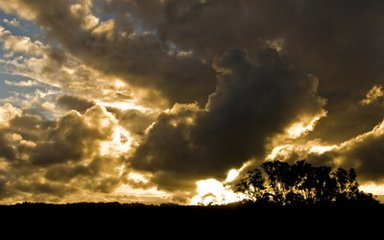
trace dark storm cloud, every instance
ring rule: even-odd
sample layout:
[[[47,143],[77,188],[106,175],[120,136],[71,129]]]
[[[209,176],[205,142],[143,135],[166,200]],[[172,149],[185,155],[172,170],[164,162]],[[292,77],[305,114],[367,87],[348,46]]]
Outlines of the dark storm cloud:
[[[381,122],[370,131],[361,135],[355,137],[345,142],[333,146],[325,152],[312,152],[305,148],[305,143],[294,146],[286,151],[276,155],[273,159],[285,161],[293,163],[293,162],[304,159],[314,165],[326,165],[334,168],[341,167],[349,169],[349,168],[353,168],[357,171],[359,182],[363,184],[371,182],[378,183],[384,183],[384,165],[383,156],[384,152],[383,148],[384,140],[384,122]],[[309,147],[319,145],[315,143],[309,143]]]
[[[92,66],[109,74],[120,77],[132,85],[144,88],[154,88],[172,103],[177,102],[192,102],[197,101],[203,104],[207,101],[207,95],[214,91],[215,81],[215,71],[192,54],[187,54],[172,52],[166,42],[161,41],[154,33],[146,32],[134,32],[132,20],[128,17],[121,16],[119,23],[110,21],[88,29],[84,28],[84,20],[88,16],[84,13],[74,14],[68,2],[64,0],[54,1],[48,0],[28,1],[20,0],[21,5],[30,9],[36,16],[37,22],[50,29],[51,34],[55,36],[66,48],[72,54]]]
[[[131,161],[134,168],[151,171],[156,173],[153,180],[166,188],[172,188],[187,184],[188,179],[193,180],[215,176],[223,179],[225,172],[231,168],[239,167],[247,160],[253,157],[262,158],[265,153],[265,147],[270,137],[283,132],[287,125],[297,120],[302,115],[315,115],[322,111],[323,100],[316,95],[316,82],[312,78],[281,58],[276,51],[272,50],[265,51],[257,58],[257,62],[252,61],[243,50],[233,49],[225,54],[216,65],[222,73],[220,77],[216,92],[210,96],[206,109],[202,110],[195,109],[191,106],[174,110],[172,114],[163,114],[149,132],[144,142],[140,145]]]
[[[375,182],[384,183],[384,165],[383,156],[384,152],[383,148],[384,140],[384,122],[381,122],[371,131],[356,137],[344,143],[337,149],[328,153],[333,155],[333,159],[336,160],[335,162],[342,165],[343,167],[352,168],[356,169],[359,177],[362,182]]]
[[[384,151],[382,147],[384,143],[383,124],[381,124],[381,133],[377,134],[370,134],[350,140],[345,145],[338,149],[320,155],[314,156],[310,160],[314,160],[318,163],[324,164],[324,162],[328,162],[329,165],[338,166],[340,165],[345,168],[353,168],[357,171],[359,182],[364,183],[374,182],[375,183],[384,183],[384,164],[383,157]]]
[[[345,160],[345,165],[356,168],[357,172],[359,176],[362,181],[384,182],[384,163],[383,159],[384,153],[384,134],[379,136],[372,136],[367,139],[363,142],[357,145],[352,149],[346,152],[344,156]]]
[[[367,91],[375,84],[383,83],[384,63],[382,43],[384,39],[384,2],[377,0],[360,1],[354,0],[329,1],[331,0],[295,1],[275,0],[271,1],[257,0],[253,1],[231,0],[210,0],[204,1],[196,0],[134,1],[112,1],[112,5],[119,3],[118,7],[135,13],[142,18],[145,23],[157,30],[163,38],[173,42],[182,49],[190,49],[209,59],[213,56],[220,55],[228,49],[235,46],[247,49],[251,56],[270,43],[280,39],[284,44],[283,53],[300,62],[307,71],[311,71],[320,79],[319,94],[328,99],[327,109],[328,113],[327,119],[323,120],[311,137],[318,137],[335,143],[346,140],[369,130],[383,118],[382,112],[376,108],[366,108],[354,107],[364,96]]]
[[[92,106],[96,104],[92,101],[87,100],[79,97],[67,95],[60,95],[56,100],[57,105],[68,111],[69,110],[75,110],[81,113],[83,113],[88,109],[92,107]]]

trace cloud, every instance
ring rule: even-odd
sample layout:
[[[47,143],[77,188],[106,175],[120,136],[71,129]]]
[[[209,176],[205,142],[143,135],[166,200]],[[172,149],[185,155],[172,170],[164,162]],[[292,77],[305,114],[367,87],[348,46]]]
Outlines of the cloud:
[[[145,131],[156,119],[158,115],[158,114],[150,112],[151,113],[147,113],[137,110],[133,109],[123,110],[117,108],[109,107],[106,109],[113,114],[116,118],[121,126],[128,130],[131,134],[138,135],[143,135]]]
[[[19,21],[15,18],[14,18],[10,20],[8,19],[3,19],[3,21],[4,23],[13,27],[19,27],[20,25],[20,21]]]
[[[1,109],[9,113],[1,115],[6,117],[0,129],[0,182],[4,183],[0,195],[1,201],[16,201],[20,200],[39,201],[62,201],[61,197],[81,194],[88,190],[96,194],[112,192],[125,181],[124,174],[124,163],[122,158],[118,156],[101,155],[100,150],[102,141],[111,142],[113,131],[117,120],[102,107],[96,105],[88,109],[82,114],[72,110],[56,120],[47,120],[42,117],[28,114],[10,105],[3,105]]]
[[[240,47],[246,49],[252,57],[266,47],[278,47],[281,53],[292,58],[307,71],[311,72],[320,79],[318,93],[328,100],[327,107],[328,116],[320,122],[317,128],[310,137],[315,138],[320,138],[333,143],[344,141],[369,130],[379,122],[382,117],[378,108],[363,108],[355,107],[362,97],[373,85],[382,83],[383,65],[382,57],[384,53],[381,47],[383,39],[383,18],[382,11],[384,3],[375,0],[363,1],[324,1],[320,0],[308,1],[259,1],[213,0],[205,1],[193,0],[177,1],[173,0],[159,1],[124,1],[114,0],[110,2],[111,8],[115,7],[115,11],[129,12],[141,19],[148,28],[157,30],[162,38],[172,42],[181,49],[191,50],[209,61],[222,54],[232,47]]]
[[[5,135],[3,134],[4,133],[0,134],[0,158],[10,159],[14,159],[15,157],[15,151],[12,147],[8,142]]]
[[[33,20],[35,17],[34,12],[22,5],[20,1],[12,1],[12,2],[5,0],[1,0],[0,3],[0,8],[4,11],[10,13],[17,13],[17,14],[25,19],[29,20]]]
[[[343,143],[340,148],[335,154],[335,159],[339,161],[342,166],[351,167],[356,169],[360,179],[365,182],[384,182],[384,172],[382,171],[384,164],[382,157],[384,153],[382,147],[381,147],[384,142],[384,123],[383,121],[370,131],[364,134],[358,136],[350,140]]]
[[[155,174],[152,180],[165,188],[176,189],[193,182],[197,179],[211,177],[224,178],[226,171],[232,168],[238,168],[246,161],[254,157],[261,159],[265,156],[265,149],[271,137],[282,132],[289,124],[298,120],[300,115],[315,115],[322,111],[323,101],[316,93],[316,83],[306,74],[291,65],[273,50],[266,51],[257,58],[257,62],[252,61],[243,50],[231,49],[216,64],[218,71],[222,71],[216,92],[211,95],[204,110],[195,105],[177,105],[167,113],[162,114],[154,125],[150,127],[144,141],[138,148],[130,161],[132,168],[149,171]]]
[[[0,106],[0,128],[2,128],[8,126],[10,120],[11,120],[16,117],[21,115],[22,111],[20,109],[16,108],[11,104],[9,103],[7,103]]]
[[[67,53],[62,49],[38,42],[37,46],[29,37],[15,35],[5,30],[7,37],[3,41],[6,46],[9,38],[15,41],[15,45],[20,46],[21,52],[17,51],[13,48],[6,48],[0,63],[1,70],[7,74],[17,77],[32,79],[27,81],[5,80],[4,83],[9,86],[26,87],[33,86],[33,88],[10,92],[13,103],[31,112],[47,115],[61,116],[66,107],[59,104],[60,108],[57,108],[53,103],[61,99],[62,103],[68,107],[75,107],[74,105],[68,106],[70,100],[67,98],[60,98],[60,96],[65,95],[80,99],[87,98],[104,106],[117,105],[128,105],[127,109],[135,106],[139,102],[151,106],[156,101],[156,106],[161,101],[148,97],[149,93],[135,92],[135,98],[133,101],[133,93],[130,87],[123,83],[117,78],[108,76],[82,63],[77,59]],[[34,51],[28,51],[22,47],[27,38],[28,44],[35,47],[40,47],[41,53],[36,55]],[[68,95],[61,92],[68,92]]]
[[[380,85],[374,85],[367,93],[365,97],[360,103],[363,105],[369,105],[373,103],[377,102],[383,99],[384,98],[384,94],[383,87]]]
[[[20,81],[18,82],[9,80],[5,80],[4,83],[10,86],[25,87],[30,87],[38,85],[39,84],[35,81],[31,80],[24,81]]]
[[[15,36],[11,34],[11,33],[0,26],[0,35],[1,39],[0,41],[2,44],[4,49],[7,50],[18,53],[23,53],[37,57],[41,56],[44,54],[45,48],[44,50],[44,45],[39,41],[32,41],[31,38],[27,37]]]
[[[18,4],[34,13],[36,21],[43,26],[48,28],[53,35],[64,45],[69,52],[91,66],[111,75],[120,77],[131,85],[140,88],[154,88],[161,93],[162,97],[168,99],[171,103],[180,102],[184,103],[197,101],[204,105],[209,94],[214,91],[215,83],[215,72],[210,66],[205,64],[198,58],[192,54],[187,55],[172,53],[166,43],[159,40],[155,34],[150,32],[134,32],[129,18],[121,19],[126,23],[114,26],[102,21],[96,28],[84,28],[83,20],[87,18],[82,11],[74,13],[73,9],[78,9],[77,5],[70,5],[62,0],[53,2],[48,0],[28,1],[18,0]],[[56,21],[57,16],[60,16],[60,21]]]
[[[266,158],[282,158],[288,161],[306,158],[313,163],[356,168],[364,181],[382,181],[380,157],[382,140],[381,126],[374,129],[383,119],[382,92],[384,68],[382,44],[384,38],[383,3],[375,0],[308,1],[166,0],[115,0],[103,1],[81,0],[18,0],[10,1],[0,0],[0,8],[8,15],[0,30],[1,40],[0,69],[2,73],[31,80],[5,83],[6,91],[15,89],[5,101],[11,103],[0,106],[0,195],[8,201],[32,198],[36,200],[53,201],[86,198],[102,199],[123,185],[147,189],[157,186],[174,194],[174,199],[185,199],[192,196],[196,181],[213,177],[222,180],[229,169],[240,167],[251,159],[256,164]],[[143,174],[147,182],[136,182],[128,177],[133,172]],[[10,26],[19,22],[23,25],[23,29]],[[26,23],[34,25],[25,31]],[[13,88],[30,85],[34,88]]]
[[[363,184],[372,183],[383,183],[384,181],[383,163],[382,159],[383,151],[381,146],[384,142],[384,122],[381,122],[368,132],[359,135],[337,145],[327,145],[319,140],[315,140],[308,142],[303,142],[300,140],[297,142],[276,147],[268,157],[268,160],[280,160],[292,162],[304,159],[313,164],[318,165],[327,165],[335,168],[339,167],[348,168],[346,169],[353,168],[357,171],[359,182]]]
[[[66,115],[60,119],[56,126],[50,129],[46,135],[48,139],[37,145],[31,156],[32,163],[39,165],[47,165],[69,161],[79,161],[84,158],[92,156],[98,149],[98,141],[106,139],[112,132],[113,122],[104,113],[102,108],[96,106],[88,110],[83,116],[75,111],[71,111]]]
[[[79,112],[83,113],[88,109],[95,105],[95,103],[91,101],[77,97],[68,95],[62,95],[58,97],[56,102],[58,106],[63,108],[66,110],[75,110]]]

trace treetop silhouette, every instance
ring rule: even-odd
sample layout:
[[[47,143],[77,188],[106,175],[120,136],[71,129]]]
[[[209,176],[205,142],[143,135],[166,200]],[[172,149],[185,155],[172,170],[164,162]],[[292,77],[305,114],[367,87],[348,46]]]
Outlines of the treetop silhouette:
[[[284,206],[288,205],[343,204],[353,203],[364,204],[378,204],[378,201],[373,198],[372,194],[365,193],[359,190],[359,185],[356,179],[357,175],[354,169],[346,170],[342,168],[335,170],[329,167],[322,166],[316,167],[304,161],[298,161],[294,164],[278,161],[269,161],[263,163],[260,168],[255,168],[248,171],[246,176],[239,181],[234,186],[234,191],[245,195],[246,201],[262,204],[275,204]]]

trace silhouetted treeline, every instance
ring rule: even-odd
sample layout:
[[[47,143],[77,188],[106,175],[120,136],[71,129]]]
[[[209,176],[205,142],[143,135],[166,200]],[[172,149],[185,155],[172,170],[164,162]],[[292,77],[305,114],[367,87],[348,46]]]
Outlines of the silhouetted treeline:
[[[372,195],[359,190],[359,185],[356,179],[357,175],[354,169],[347,170],[340,168],[333,170],[329,167],[322,166],[316,167],[304,161],[299,161],[293,164],[279,161],[269,161],[262,164],[260,168],[255,168],[248,171],[246,176],[239,181],[234,187],[234,191],[245,194],[245,202],[261,205],[294,206],[329,205],[337,205],[341,206],[346,205],[379,205],[379,203]]]

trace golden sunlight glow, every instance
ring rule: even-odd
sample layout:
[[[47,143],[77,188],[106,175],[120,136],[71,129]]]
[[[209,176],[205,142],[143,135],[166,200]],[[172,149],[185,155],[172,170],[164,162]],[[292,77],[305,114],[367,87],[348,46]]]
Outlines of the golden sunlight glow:
[[[279,156],[283,153],[285,156],[284,151],[285,153],[287,149],[290,150],[291,145],[287,144],[288,145],[284,145],[278,146],[273,148],[271,152],[266,158],[266,160],[273,160],[277,158],[277,156]]]
[[[149,109],[142,106],[138,105],[133,101],[116,101],[110,102],[96,101],[97,104],[104,107],[111,107],[116,108],[122,110],[128,110],[132,109],[133,110],[137,110],[143,112],[148,112],[149,110]]]
[[[304,123],[295,123],[287,129],[287,133],[292,137],[296,137],[295,138],[300,136],[307,131],[308,131],[309,126],[305,126]]]
[[[326,152],[330,151],[338,147],[335,145],[328,146],[314,145],[316,146],[311,146],[310,150],[308,150],[312,153],[322,154]]]
[[[137,183],[148,183],[149,181],[149,180],[145,175],[135,172],[129,172],[128,176],[126,177],[129,179]]]
[[[113,132],[111,140],[107,141],[102,141],[100,144],[100,155],[102,156],[109,155],[118,156],[129,151],[131,148],[132,142],[132,138],[129,132],[122,127],[120,126],[115,126],[113,130]]]
[[[361,190],[365,192],[372,193],[374,195],[384,195],[384,185],[378,185],[371,183],[369,184],[362,185],[358,188]]]
[[[114,83],[114,87],[118,89],[120,89],[126,87],[127,85],[126,83],[119,79],[115,79]]]
[[[215,193],[219,192],[223,190],[223,186],[222,183],[214,179],[209,179],[205,180],[201,180],[197,182],[197,191],[200,193],[206,193],[204,194],[211,193]]]
[[[242,199],[242,196],[233,192],[229,187],[225,187],[223,184],[215,179],[211,178],[212,179],[201,180],[196,182],[198,194],[192,198],[191,203],[193,205],[204,204],[202,205],[217,204],[224,204],[239,201]]]
[[[309,141],[304,144],[299,143],[295,144],[287,144],[281,145],[274,147],[270,153],[266,158],[266,160],[278,160],[276,159],[283,160],[289,158],[293,153],[299,155],[299,158],[303,158],[304,159],[307,155],[311,153],[321,154],[335,149],[339,147],[336,145],[322,145],[320,142],[316,141]]]
[[[309,116],[301,117],[299,121],[293,124],[286,129],[286,132],[290,138],[297,138],[308,133],[313,130],[317,123],[322,117],[326,116],[327,112],[323,110],[322,112],[315,116],[307,117]]]
[[[231,182],[235,180],[238,176],[239,175],[239,171],[235,169],[231,169],[228,173],[225,182]]]

